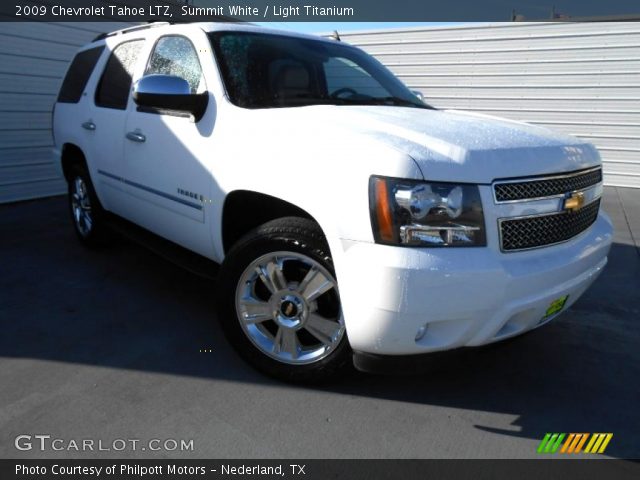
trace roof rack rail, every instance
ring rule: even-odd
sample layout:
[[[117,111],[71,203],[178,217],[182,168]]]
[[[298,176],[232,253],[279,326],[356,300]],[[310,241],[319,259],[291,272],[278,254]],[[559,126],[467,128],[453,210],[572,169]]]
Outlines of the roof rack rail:
[[[101,33],[93,39],[94,42],[100,40],[110,37],[135,31],[158,27],[168,25],[172,22],[157,22],[153,21],[143,25],[138,25],[110,32]]]

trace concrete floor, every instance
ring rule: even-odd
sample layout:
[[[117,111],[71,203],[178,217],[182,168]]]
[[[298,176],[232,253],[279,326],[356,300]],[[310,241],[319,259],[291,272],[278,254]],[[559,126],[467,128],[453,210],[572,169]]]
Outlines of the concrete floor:
[[[616,237],[606,272],[571,310],[547,326],[517,340],[479,351],[472,360],[452,361],[436,366],[430,374],[407,377],[385,377],[355,374],[332,386],[320,388],[290,387],[265,378],[246,366],[226,343],[216,322],[212,301],[214,285],[185,272],[135,244],[123,241],[101,252],[83,250],[72,233],[63,198],[0,206],[0,458],[125,458],[129,457],[176,458],[328,458],[480,458],[533,457],[544,432],[614,432],[607,454],[612,457],[640,458],[640,246],[640,191],[607,188],[603,204],[616,225]],[[93,439],[109,446],[114,439],[194,439],[192,452],[106,451],[16,451],[13,440],[19,434],[48,434],[65,441]]]

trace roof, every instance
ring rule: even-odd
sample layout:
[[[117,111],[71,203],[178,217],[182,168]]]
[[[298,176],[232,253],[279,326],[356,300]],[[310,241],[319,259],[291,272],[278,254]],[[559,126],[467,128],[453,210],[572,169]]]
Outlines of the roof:
[[[208,22],[178,23],[174,24],[167,22],[154,22],[145,24],[137,25],[123,29],[101,34],[94,39],[92,43],[101,41],[107,38],[119,35],[124,35],[149,29],[166,29],[168,32],[175,28],[182,28],[187,25],[195,28],[199,28],[206,32],[227,31],[235,31],[250,32],[290,36],[288,37],[302,38],[332,43],[334,40],[324,38],[320,36],[282,30],[253,25],[248,23],[232,22]]]

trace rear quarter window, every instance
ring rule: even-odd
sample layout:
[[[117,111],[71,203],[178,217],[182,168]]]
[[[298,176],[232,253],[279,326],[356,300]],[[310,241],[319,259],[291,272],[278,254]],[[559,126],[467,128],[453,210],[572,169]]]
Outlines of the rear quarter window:
[[[78,53],[74,58],[67,72],[62,84],[57,101],[63,103],[78,103],[94,68],[104,49],[104,46],[99,46]]]

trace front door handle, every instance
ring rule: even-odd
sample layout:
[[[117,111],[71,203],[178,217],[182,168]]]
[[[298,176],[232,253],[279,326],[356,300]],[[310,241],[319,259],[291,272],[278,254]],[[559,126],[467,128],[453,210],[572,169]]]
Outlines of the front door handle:
[[[92,131],[96,130],[96,124],[91,121],[87,121],[81,124],[82,128],[86,129],[87,130]]]
[[[135,132],[129,132],[126,134],[126,138],[132,141],[141,143],[146,141],[146,136],[141,133],[137,131],[133,131]]]

